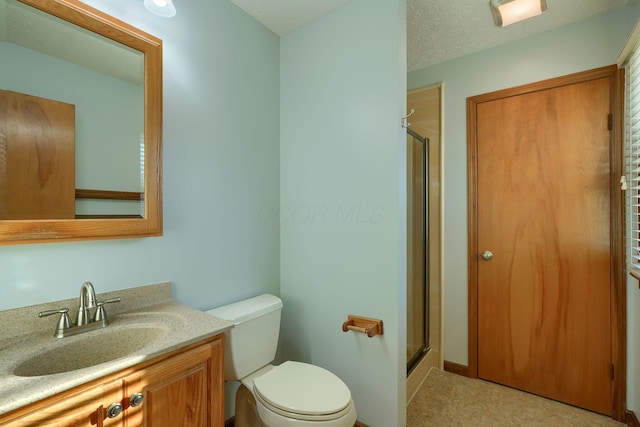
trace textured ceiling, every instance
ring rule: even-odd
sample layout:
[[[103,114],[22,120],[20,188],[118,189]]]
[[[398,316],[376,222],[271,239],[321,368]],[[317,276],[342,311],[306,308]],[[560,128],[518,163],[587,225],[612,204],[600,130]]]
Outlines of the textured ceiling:
[[[541,15],[503,28],[495,27],[488,0],[407,0],[408,22],[408,70],[411,71],[471,53],[543,32],[632,4],[637,0],[547,0],[548,9]]]
[[[489,5],[489,0],[407,0],[408,28],[408,72],[491,47],[519,39],[575,22],[622,7],[633,4],[639,0],[547,0],[548,9],[540,16],[500,29],[494,25]],[[280,36],[284,35],[347,3],[352,0],[230,0]]]

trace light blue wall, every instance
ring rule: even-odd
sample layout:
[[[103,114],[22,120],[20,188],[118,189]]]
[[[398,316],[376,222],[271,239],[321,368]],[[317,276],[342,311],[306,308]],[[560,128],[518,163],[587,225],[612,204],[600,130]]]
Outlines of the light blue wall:
[[[467,295],[467,207],[466,98],[471,96],[608,65],[614,64],[639,14],[639,7],[626,8],[519,41],[480,52],[410,73],[408,77],[408,88],[413,89],[441,82],[445,83],[444,136],[444,273],[444,294],[445,360],[465,365],[468,361]],[[640,354],[638,346],[637,327],[629,319],[630,348],[635,347],[636,354]],[[630,396],[634,398],[632,408],[640,409],[639,395],[630,388]],[[628,296],[634,299],[637,311],[640,307],[636,291]],[[637,364],[637,357],[630,353],[629,365]],[[635,390],[639,390],[638,380],[630,376],[630,383],[635,382]]]
[[[159,18],[147,12],[142,1],[118,0],[86,0],[93,5],[164,40],[164,236],[155,238],[0,246],[0,310],[67,298],[77,297],[81,282],[92,281],[99,292],[165,281],[173,281],[176,300],[197,308],[209,308],[265,292],[279,294],[279,223],[260,220],[260,207],[279,198],[279,38],[227,0],[202,0],[177,2],[178,15],[171,19]]]
[[[406,213],[404,209],[405,155],[406,136],[399,123],[406,105],[406,6],[404,0],[355,0],[340,9],[282,38],[281,52],[281,291],[284,301],[281,347],[285,358],[313,363],[331,370],[344,380],[351,389],[360,421],[375,427],[405,426],[405,318]],[[353,332],[343,333],[340,327],[349,314],[378,318],[384,321],[384,336],[371,338]]]

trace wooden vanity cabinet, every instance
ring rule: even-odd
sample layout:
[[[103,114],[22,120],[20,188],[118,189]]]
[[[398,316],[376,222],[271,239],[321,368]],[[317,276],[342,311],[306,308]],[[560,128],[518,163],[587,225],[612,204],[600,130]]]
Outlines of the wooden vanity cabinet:
[[[127,400],[135,393],[142,393],[144,397],[143,403],[136,407],[130,407],[124,411],[126,415],[125,426],[167,427],[200,427],[205,426],[220,427],[224,425],[224,382],[222,338],[210,344],[194,348],[176,356],[166,362],[155,364],[134,373],[126,378],[124,394]]]
[[[222,427],[224,423],[224,400],[223,334],[170,353],[67,391],[0,416],[0,426],[14,427],[41,426],[72,427],[206,427]],[[112,403],[120,403],[124,410],[114,418],[107,417],[107,410]],[[131,396],[140,392],[144,398],[139,406],[131,406]]]
[[[85,389],[64,392],[57,396],[54,401],[42,406],[37,403],[4,415],[0,415],[0,426],[14,427],[57,426],[72,427],[81,426],[103,426],[115,424],[103,424],[98,422],[99,413],[104,413],[103,402],[117,402],[121,399],[122,391],[122,380],[114,380]],[[23,415],[15,415],[16,411]]]

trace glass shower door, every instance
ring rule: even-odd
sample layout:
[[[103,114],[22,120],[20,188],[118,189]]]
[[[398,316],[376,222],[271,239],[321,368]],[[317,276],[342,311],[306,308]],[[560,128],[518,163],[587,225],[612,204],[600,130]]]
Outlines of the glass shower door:
[[[427,214],[428,210],[428,172],[428,139],[421,136],[410,129],[407,129],[407,203],[408,224],[407,253],[408,264],[407,281],[407,374],[414,367],[428,350],[428,329],[427,325],[428,311],[428,293],[427,289],[428,265],[428,252],[427,248],[428,236]]]

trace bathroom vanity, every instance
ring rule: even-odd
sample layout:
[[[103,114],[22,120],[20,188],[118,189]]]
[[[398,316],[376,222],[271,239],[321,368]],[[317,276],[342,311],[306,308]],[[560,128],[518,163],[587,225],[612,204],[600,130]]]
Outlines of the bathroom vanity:
[[[222,363],[223,337],[219,335],[202,342],[114,373],[26,406],[4,416],[0,416],[0,425],[15,426],[114,426],[123,425],[156,427],[181,425],[194,426],[224,426],[224,376]]]
[[[56,320],[51,318],[38,319],[37,312],[77,303],[75,299],[5,311],[0,314],[0,425],[13,427],[40,426],[194,426],[224,426],[224,331],[232,327],[232,323],[171,301],[171,284],[164,283],[97,295],[102,300],[120,295],[121,303],[109,305],[110,324],[104,328],[64,338],[54,338],[52,334],[56,328]]]
[[[106,376],[26,406],[8,414],[0,416],[0,425],[13,427],[44,426],[145,426],[151,427],[183,425],[184,426],[224,426],[224,378],[222,361],[223,336],[219,335]]]

